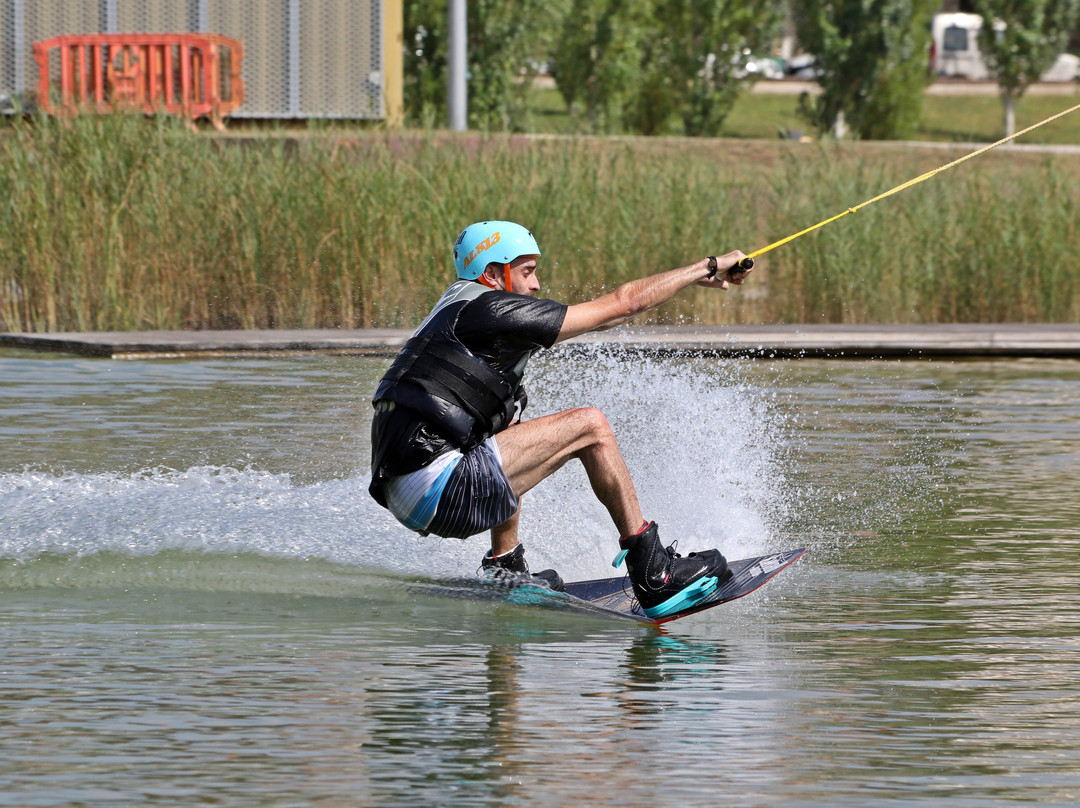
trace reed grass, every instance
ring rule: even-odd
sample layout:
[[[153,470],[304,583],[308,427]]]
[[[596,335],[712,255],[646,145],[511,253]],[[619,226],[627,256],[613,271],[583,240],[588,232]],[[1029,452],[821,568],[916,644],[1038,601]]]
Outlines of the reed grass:
[[[1076,252],[1078,192],[1076,161],[1003,152],[985,156],[980,167],[968,164],[843,218],[781,248],[769,265],[771,314],[776,321],[845,323],[1062,322],[1080,319],[1080,258]],[[770,219],[774,234],[795,232],[924,172],[924,162],[909,155],[884,163],[871,163],[850,153],[823,152],[820,160],[788,160],[774,178],[774,202]],[[792,186],[818,188],[815,194],[790,193]]]
[[[761,142],[364,134],[322,132],[286,137],[282,133],[223,139],[193,133],[169,118],[85,117],[15,121],[0,142],[0,329],[26,331],[407,326],[416,324],[452,278],[450,246],[463,225],[484,218],[510,218],[532,226],[543,249],[544,294],[571,302],[590,297],[620,282],[736,247],[749,251],[847,208],[949,158],[942,153]],[[910,322],[1075,320],[1080,314],[1076,244],[1079,159],[992,154],[972,168],[933,180],[767,254],[750,284],[725,294],[693,289],[652,315],[653,322]]]

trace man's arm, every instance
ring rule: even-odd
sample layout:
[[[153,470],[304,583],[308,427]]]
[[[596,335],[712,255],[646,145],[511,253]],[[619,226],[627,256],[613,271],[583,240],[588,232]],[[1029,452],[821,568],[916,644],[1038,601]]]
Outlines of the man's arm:
[[[560,342],[587,332],[622,324],[636,315],[656,307],[669,300],[680,290],[695,284],[713,288],[728,289],[729,283],[742,284],[750,270],[733,269],[744,254],[738,250],[716,257],[718,272],[710,279],[707,257],[691,265],[622,284],[611,292],[587,302],[569,306],[556,342]]]

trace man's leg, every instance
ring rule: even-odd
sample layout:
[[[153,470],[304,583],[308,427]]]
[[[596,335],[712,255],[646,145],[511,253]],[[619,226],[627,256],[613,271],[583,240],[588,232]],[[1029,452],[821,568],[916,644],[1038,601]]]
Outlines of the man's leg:
[[[520,506],[511,518],[491,530],[492,550],[481,562],[481,569],[486,568],[497,575],[496,568],[507,571],[516,578],[522,575],[531,575],[533,580],[551,589],[558,591],[564,591],[564,584],[560,575],[553,569],[542,570],[536,573],[530,573],[528,566],[524,559],[524,548],[518,543],[517,536],[518,521],[520,510]]]
[[[491,544],[492,554],[496,556],[502,555],[513,550],[517,543],[518,527],[520,512],[520,504],[518,509],[509,520],[491,529]]]
[[[620,536],[631,535],[640,529],[644,520],[631,478],[607,419],[598,409],[582,408],[562,412],[517,424],[499,433],[496,437],[504,469],[518,498],[574,458],[581,460],[596,496],[607,509]],[[518,514],[492,531],[492,540],[509,547],[516,543]]]
[[[518,498],[573,458],[581,460],[596,496],[607,508],[620,535],[620,546],[637,599],[649,617],[664,617],[692,607],[713,592],[729,574],[725,558],[716,550],[700,552],[683,559],[661,544],[655,522],[645,525],[632,481],[607,420],[599,410],[588,408],[566,411],[515,425],[496,436],[505,472]],[[511,547],[516,544],[518,512],[492,531],[492,541]]]

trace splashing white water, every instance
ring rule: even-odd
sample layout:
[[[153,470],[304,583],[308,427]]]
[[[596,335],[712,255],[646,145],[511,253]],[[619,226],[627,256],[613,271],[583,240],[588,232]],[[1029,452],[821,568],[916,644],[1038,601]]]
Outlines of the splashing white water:
[[[400,525],[368,497],[366,471],[358,468],[353,477],[300,485],[286,473],[215,466],[199,466],[181,470],[159,468],[130,473],[51,473],[34,470],[0,473],[0,558],[22,565],[45,555],[86,556],[105,552],[144,557],[174,551],[203,554],[255,554],[288,559],[314,559],[432,575],[467,574],[474,570],[488,543],[484,535],[465,541],[418,537]],[[636,483],[646,517],[658,521],[664,541],[679,540],[681,552],[717,546],[731,558],[775,549],[769,527],[784,506],[782,474],[776,456],[781,430],[764,391],[741,381],[737,363],[576,348],[571,359],[561,352],[535,362],[528,380],[531,417],[571,407],[596,405],[609,417]],[[608,515],[592,493],[580,464],[572,463],[524,497],[521,536],[534,569],[553,565],[568,579],[609,576],[617,537]]]
[[[778,419],[769,406],[765,392],[741,382],[737,363],[705,358],[693,360],[588,348],[579,350],[577,363],[553,360],[541,364],[529,394],[549,412],[577,406],[595,406],[603,411],[612,425],[638,491],[645,517],[659,522],[663,541],[678,540],[681,552],[717,547],[730,557],[741,557],[770,547],[770,526],[774,514],[783,507],[783,478],[774,453],[779,440]],[[617,536],[607,513],[592,494],[581,465],[574,462],[524,498],[522,540],[552,548],[548,561],[584,553],[607,563],[615,553]],[[592,568],[598,576],[604,574],[604,565]]]

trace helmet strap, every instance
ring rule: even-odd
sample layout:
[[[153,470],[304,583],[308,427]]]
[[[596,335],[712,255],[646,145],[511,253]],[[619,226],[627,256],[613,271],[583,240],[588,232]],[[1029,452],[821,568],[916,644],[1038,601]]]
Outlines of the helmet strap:
[[[510,264],[508,263],[503,264],[504,270],[504,275],[505,291],[513,292]],[[497,291],[498,287],[487,277],[485,271],[475,279],[482,284]]]

